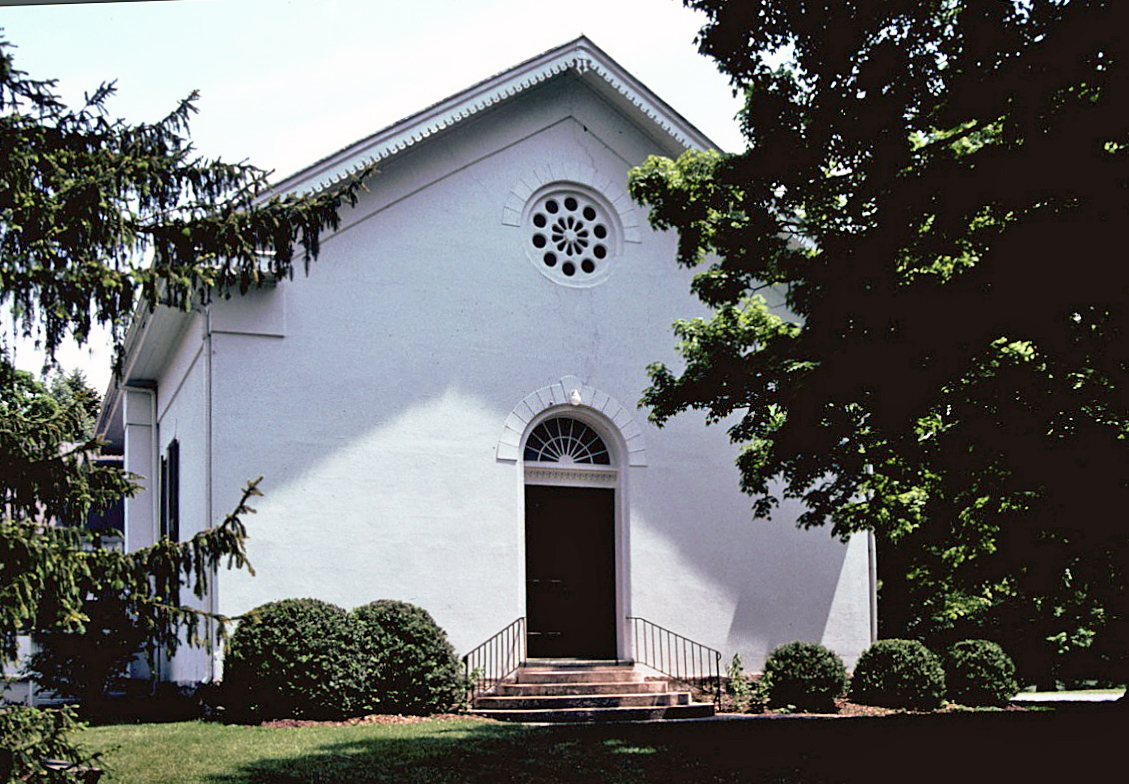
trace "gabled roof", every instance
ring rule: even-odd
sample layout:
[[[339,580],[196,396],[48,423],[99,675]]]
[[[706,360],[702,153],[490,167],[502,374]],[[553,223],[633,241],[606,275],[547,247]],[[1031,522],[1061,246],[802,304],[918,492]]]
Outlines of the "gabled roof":
[[[422,140],[454,126],[483,111],[563,73],[572,71],[609,100],[634,110],[642,124],[652,124],[684,149],[717,147],[708,138],[586,37],[581,37],[541,54],[433,105],[339,151],[276,184],[273,193],[318,191],[339,184],[358,172],[411,147]]]
[[[444,131],[553,78],[572,73],[638,125],[653,132],[659,138],[669,139],[672,150],[717,148],[713,142],[587,38],[583,36],[530,59],[408,117],[317,162],[274,185],[262,198],[281,193],[307,193],[337,186],[376,163],[386,160],[423,140]],[[125,340],[124,384],[149,382],[191,319],[191,314],[163,307],[150,312],[144,302],[135,313]],[[98,423],[99,432],[121,431],[119,398],[122,393],[121,384],[112,380],[104,400]]]

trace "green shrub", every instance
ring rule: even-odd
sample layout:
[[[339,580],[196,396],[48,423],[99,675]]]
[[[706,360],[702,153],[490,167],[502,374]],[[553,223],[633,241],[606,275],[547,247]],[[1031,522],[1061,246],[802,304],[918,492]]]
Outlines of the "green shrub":
[[[358,624],[357,634],[371,697],[376,710],[383,713],[422,714],[448,711],[460,705],[465,698],[466,686],[461,664],[445,633],[426,610],[408,603],[390,600],[380,600],[354,609],[350,617]]]
[[[834,700],[846,691],[847,683],[846,669],[840,657],[820,644],[798,641],[779,646],[771,652],[765,664],[762,683],[770,707],[779,708],[790,706],[803,710],[830,712],[835,710]]]
[[[998,644],[987,640],[971,639],[956,643],[946,652],[945,665],[948,700],[967,706],[1005,706],[1018,691],[1014,663]]]
[[[939,658],[917,640],[887,639],[876,641],[863,652],[855,667],[852,680],[851,699],[862,704],[893,708],[932,710],[940,706],[945,694],[945,676]]]
[[[464,701],[466,686],[461,664],[445,634],[426,610],[404,602],[382,600],[348,611],[316,599],[292,599],[266,604],[250,612],[239,625],[228,644],[221,696],[233,718],[267,719],[288,717],[318,719],[342,718],[375,712],[421,714],[452,710]]]
[[[315,599],[287,599],[265,604],[251,611],[239,624],[227,646],[224,662],[224,693],[229,706],[240,719],[245,712],[255,719],[285,718],[336,719],[366,712],[363,675],[356,651],[356,636],[348,614],[343,608]]]
[[[726,667],[726,675],[725,690],[731,698],[733,710],[739,712],[746,710],[754,688],[753,684],[745,673],[742,660],[739,653],[734,653],[731,661]]]

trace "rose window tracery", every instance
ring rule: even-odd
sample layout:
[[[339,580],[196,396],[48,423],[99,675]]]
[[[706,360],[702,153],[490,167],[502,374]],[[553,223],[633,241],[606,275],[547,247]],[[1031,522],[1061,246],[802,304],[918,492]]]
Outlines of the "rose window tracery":
[[[596,199],[577,190],[557,189],[544,194],[537,198],[528,212],[529,235],[529,249],[531,257],[546,276],[568,285],[591,285],[607,276],[609,263],[614,254],[614,233],[613,224],[606,210]]]

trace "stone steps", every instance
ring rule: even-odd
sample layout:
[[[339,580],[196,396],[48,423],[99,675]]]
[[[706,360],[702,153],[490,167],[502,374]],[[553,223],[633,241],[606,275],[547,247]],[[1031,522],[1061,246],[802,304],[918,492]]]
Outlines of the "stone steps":
[[[584,684],[597,682],[610,683],[628,683],[638,680],[638,676],[631,667],[613,667],[601,666],[587,670],[579,668],[519,668],[517,675],[517,684]]]
[[[576,662],[543,664],[520,667],[513,679],[500,684],[492,691],[475,699],[470,714],[503,720],[532,723],[645,721],[713,717],[714,703],[694,703],[688,691],[672,689],[668,680],[651,671],[628,664]]]
[[[669,690],[669,684],[664,681],[646,681],[642,682],[581,683],[543,683],[539,684],[519,683],[500,683],[495,691],[498,696],[546,696],[608,694],[653,694]]]
[[[688,705],[653,707],[582,708],[502,711],[494,710],[480,711],[473,708],[468,714],[501,720],[526,723],[554,723],[587,722],[592,723],[657,721],[661,720],[706,718],[714,716],[714,705],[710,703],[692,703]]]
[[[584,694],[541,696],[490,696],[479,698],[476,702],[476,709],[497,710],[512,710],[613,707],[652,707],[682,705],[690,705],[690,694],[686,692],[672,692],[644,694]]]

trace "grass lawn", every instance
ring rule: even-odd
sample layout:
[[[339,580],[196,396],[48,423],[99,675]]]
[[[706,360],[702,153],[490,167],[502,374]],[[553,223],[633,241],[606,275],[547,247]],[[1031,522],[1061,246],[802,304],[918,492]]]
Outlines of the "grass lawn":
[[[80,737],[90,748],[109,749],[104,784],[194,782],[277,784],[353,782],[520,782],[633,783],[668,782],[863,783],[889,782],[1070,781],[1104,777],[1129,727],[1129,712],[1120,707],[1091,705],[1037,712],[968,713],[857,718],[763,717],[722,721],[634,725],[530,727],[465,719],[439,720],[416,724],[265,728],[191,722],[93,727]]]

